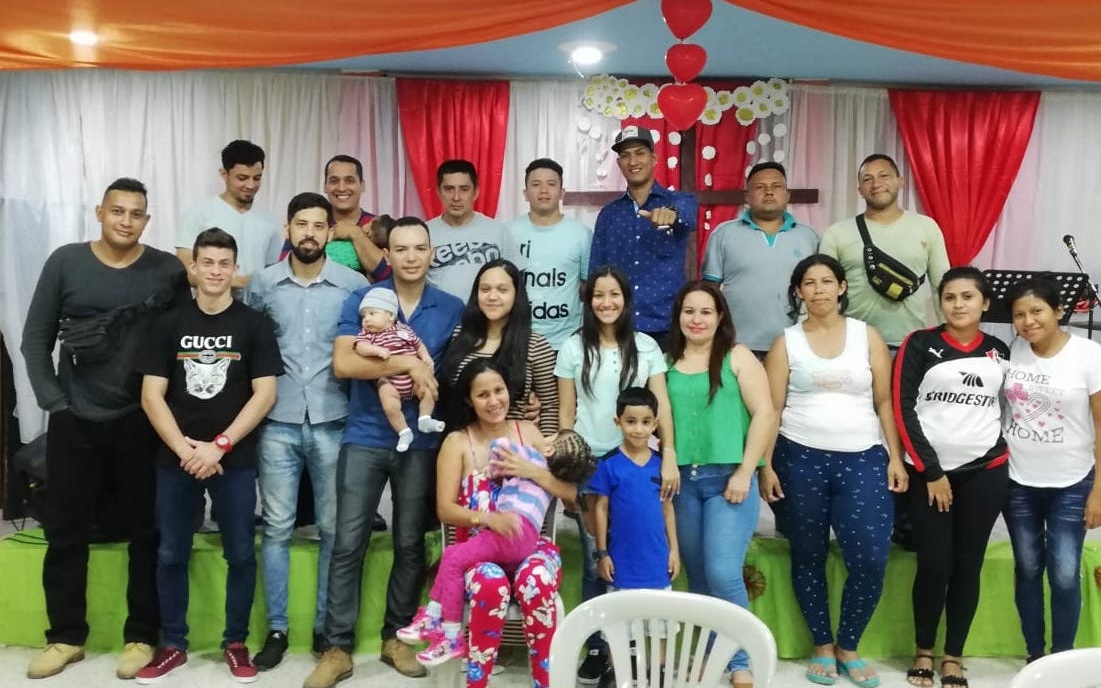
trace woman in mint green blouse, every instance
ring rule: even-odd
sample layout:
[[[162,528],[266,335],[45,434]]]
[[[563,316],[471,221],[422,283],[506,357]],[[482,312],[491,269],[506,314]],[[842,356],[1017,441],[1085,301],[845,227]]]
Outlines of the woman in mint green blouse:
[[[716,284],[701,281],[687,284],[679,291],[672,309],[670,360],[667,383],[672,410],[677,461],[681,472],[681,489],[674,502],[680,553],[691,592],[712,595],[748,608],[748,597],[742,575],[745,554],[758,520],[759,504],[755,472],[776,436],[778,424],[763,366],[748,347],[735,343],[734,325],[725,301]],[[729,662],[734,688],[749,688],[753,685],[747,654],[740,650]]]

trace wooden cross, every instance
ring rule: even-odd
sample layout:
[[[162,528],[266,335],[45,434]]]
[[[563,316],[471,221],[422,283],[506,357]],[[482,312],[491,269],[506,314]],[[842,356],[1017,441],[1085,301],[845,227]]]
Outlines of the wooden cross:
[[[701,206],[712,205],[723,205],[740,206],[745,204],[745,189],[700,189],[697,184],[695,151],[697,146],[695,128],[681,132],[680,181],[678,190],[695,194]],[[615,191],[567,191],[563,205],[575,207],[601,207],[622,196],[625,190]],[[813,204],[819,201],[819,189],[789,189],[790,199],[788,204]],[[690,241],[686,264],[686,270],[690,278],[695,278],[698,274],[698,262],[696,254],[696,241]],[[690,154],[685,156],[684,152],[689,150]]]

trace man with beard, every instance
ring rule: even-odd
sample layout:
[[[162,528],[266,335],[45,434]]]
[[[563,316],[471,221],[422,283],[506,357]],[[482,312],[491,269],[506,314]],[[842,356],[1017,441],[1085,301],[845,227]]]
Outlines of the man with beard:
[[[317,647],[325,619],[329,563],[333,547],[336,512],[336,465],[347,413],[346,390],[333,375],[331,348],[344,301],[352,292],[368,284],[367,279],[356,271],[327,258],[325,247],[332,237],[333,209],[326,197],[308,192],[296,195],[288,205],[285,235],[292,248],[288,259],[264,269],[249,282],[244,295],[245,303],[270,316],[276,325],[276,333],[286,372],[277,379],[277,400],[260,432],[258,475],[263,522],[261,553],[269,631],[262,650],[253,658],[258,670],[268,670],[279,664],[288,646],[288,595],[289,545],[295,522],[300,478],[305,467],[313,486],[316,521],[320,537],[314,642]]]
[[[930,288],[901,301],[892,300],[880,294],[869,284],[864,264],[864,247],[855,218],[848,218],[832,225],[821,239],[820,252],[836,258],[845,269],[849,304],[846,314],[874,326],[894,353],[908,333],[926,326],[926,316],[943,275],[950,266],[941,229],[932,218],[904,210],[898,205],[898,196],[902,181],[897,164],[888,155],[874,154],[867,157],[858,168],[858,190],[866,205],[864,216],[871,241],[877,248],[907,266],[915,275],[928,277]]]

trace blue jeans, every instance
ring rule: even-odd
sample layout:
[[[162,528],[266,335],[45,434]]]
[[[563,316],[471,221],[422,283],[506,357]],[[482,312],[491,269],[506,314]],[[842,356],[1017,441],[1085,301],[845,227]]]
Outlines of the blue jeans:
[[[188,647],[186,617],[189,599],[188,565],[193,545],[194,517],[204,490],[209,491],[214,506],[217,510],[224,557],[228,565],[223,645],[246,641],[256,582],[256,564],[254,542],[254,521],[256,482],[256,469],[252,467],[226,469],[224,473],[199,481],[177,467],[168,468],[157,466],[156,519],[160,534],[157,568],[157,580],[164,645],[186,651]]]
[[[681,558],[687,573],[689,591],[714,596],[747,608],[749,600],[743,577],[743,565],[748,546],[758,521],[760,502],[757,492],[757,476],[753,475],[748,498],[740,504],[729,503],[723,495],[729,478],[737,466],[726,464],[681,467],[681,490],[674,500],[677,534]],[[730,661],[729,670],[749,670],[748,655],[741,649]]]
[[[1043,654],[1045,646],[1045,621],[1043,589],[1043,575],[1046,567],[1051,591],[1052,653],[1072,649],[1078,626],[1081,607],[1080,569],[1085,531],[1084,517],[1086,500],[1093,486],[1095,476],[1092,470],[1082,481],[1064,488],[1040,488],[1021,485],[1011,480],[1009,494],[1003,514],[1008,528],[1015,559],[1015,597],[1027,650],[1030,656]]]
[[[327,612],[324,632],[326,646],[352,651],[359,612],[364,558],[371,539],[373,521],[385,484],[390,482],[393,505],[392,533],[393,545],[393,561],[388,582],[382,640],[395,638],[397,630],[409,624],[417,610],[427,573],[427,558],[425,548],[425,532],[435,508],[435,464],[437,451],[433,449],[397,452],[389,448],[372,448],[345,443],[340,449],[337,471],[337,509],[335,538],[329,573]]]
[[[345,424],[342,420],[315,424],[307,423],[297,424],[268,421],[260,428],[258,477],[263,523],[263,534],[261,550],[265,596],[270,630],[287,631],[289,626],[287,614],[289,566],[289,547],[296,517],[300,478],[304,468],[308,470],[313,488],[315,517],[320,537],[314,631],[322,632],[326,610],[328,573],[334,539],[336,512],[336,476],[337,460]]]

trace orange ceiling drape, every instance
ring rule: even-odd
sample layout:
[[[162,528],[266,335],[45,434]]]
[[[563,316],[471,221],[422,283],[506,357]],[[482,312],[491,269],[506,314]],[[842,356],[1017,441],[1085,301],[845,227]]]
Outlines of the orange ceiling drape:
[[[0,17],[0,69],[62,68],[88,66],[151,70],[273,66],[308,63],[362,55],[447,48],[497,40],[577,21],[629,4],[632,0],[555,0],[552,4],[506,0],[477,0],[461,3],[432,0],[351,0],[327,3],[302,0],[270,0],[240,4],[223,0],[190,0],[174,3],[145,0],[53,0],[49,2],[6,2]],[[67,37],[72,30],[95,30],[102,39],[97,47],[85,48],[72,45]]]
[[[1094,0],[915,0],[886,3],[880,0],[725,0],[732,4],[784,21],[865,42],[933,56],[1025,72],[1078,80],[1101,81],[1101,2]]]

